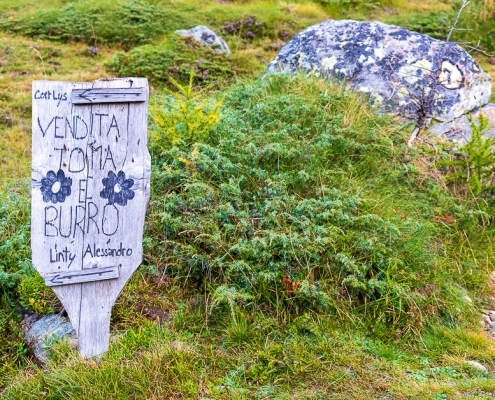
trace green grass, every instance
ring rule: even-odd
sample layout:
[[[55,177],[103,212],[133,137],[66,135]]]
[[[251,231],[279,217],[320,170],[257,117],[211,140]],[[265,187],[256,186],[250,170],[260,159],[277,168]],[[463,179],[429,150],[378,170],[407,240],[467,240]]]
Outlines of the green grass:
[[[478,353],[470,349],[469,342],[475,340],[486,349],[485,364],[491,366],[494,354],[493,345],[483,336],[464,338],[456,341],[456,350],[443,350],[443,357],[436,357],[427,349],[415,350],[364,338],[360,331],[344,324],[336,325],[334,320],[326,316],[309,316],[300,324],[304,328],[290,327],[266,327],[267,316],[260,316],[265,325],[249,334],[250,340],[239,345],[228,340],[229,336],[223,332],[202,328],[201,333],[195,332],[196,326],[191,326],[187,329],[174,329],[171,324],[159,327],[155,323],[147,322],[116,336],[109,352],[99,361],[83,360],[63,345],[58,347],[50,364],[44,369],[32,366],[3,394],[5,398],[87,399],[168,398],[189,398],[242,399],[255,398],[302,399],[327,398],[348,399],[375,398],[422,399],[445,395],[450,399],[461,399],[470,394],[477,398],[484,398],[481,393],[495,391],[495,381],[489,374],[480,372],[465,363]],[[462,350],[462,356],[454,355]]]
[[[435,166],[439,153],[427,147],[411,150],[404,147],[410,130],[389,118],[377,116],[361,96],[333,84],[300,78],[257,78],[285,41],[303,28],[328,18],[377,19],[390,22],[410,21],[414,28],[441,34],[437,21],[427,15],[450,14],[456,9],[449,2],[433,1],[296,1],[124,1],[53,1],[49,5],[31,0],[0,0],[0,295],[0,392],[7,399],[220,398],[229,399],[402,398],[425,399],[490,398],[495,391],[495,342],[483,333],[479,324],[480,309],[493,308],[494,217],[462,190],[453,192]],[[83,360],[62,342],[54,347],[52,360],[44,369],[33,364],[21,339],[19,305],[44,313],[61,306],[30,265],[29,236],[30,87],[33,79],[88,81],[113,75],[143,75],[150,79],[152,98],[150,133],[153,158],[152,193],[146,225],[144,264],[125,287],[113,310],[111,348],[101,360]],[[186,29],[201,23],[221,33],[233,51],[231,56],[220,55],[174,35],[174,29]],[[489,29],[493,10],[490,0],[478,0],[462,22],[474,26],[471,38]],[[226,23],[243,24],[253,15],[262,23],[252,39],[242,32],[229,35]],[[470,360],[483,363],[490,372],[479,372],[465,363]],[[192,92],[186,91],[191,71],[195,73]],[[182,84],[182,93],[173,97],[165,88],[175,91]],[[100,48],[94,58],[88,51],[89,45]],[[482,44],[490,49],[489,35]],[[485,56],[478,59],[489,67]]]
[[[55,348],[52,362],[43,369],[34,365],[4,368],[5,398],[281,398],[425,398],[425,393],[456,398],[495,390],[493,375],[476,371],[465,362],[475,360],[494,370],[495,343],[479,330],[478,309],[487,306],[485,298],[490,292],[487,282],[493,263],[493,230],[486,226],[474,202],[458,200],[416,166],[422,161],[434,168],[422,151],[407,154],[404,134],[391,119],[376,116],[361,96],[335,85],[304,78],[273,78],[242,82],[225,91],[220,121],[199,144],[182,135],[175,146],[168,144],[175,132],[153,126],[153,190],[146,227],[145,263],[124,290],[112,314],[112,349],[99,361],[85,361],[62,344]],[[174,105],[172,98],[157,97],[154,112],[172,113]],[[199,109],[192,104],[189,117],[213,107],[219,95],[203,93],[207,100]],[[4,255],[11,260],[15,252]]]

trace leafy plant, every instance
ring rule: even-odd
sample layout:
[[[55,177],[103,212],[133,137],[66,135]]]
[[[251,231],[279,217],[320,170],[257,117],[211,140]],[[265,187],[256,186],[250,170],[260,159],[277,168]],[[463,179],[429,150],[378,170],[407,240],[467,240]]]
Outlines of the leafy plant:
[[[467,188],[468,192],[475,197],[485,199],[491,206],[494,201],[493,199],[495,187],[495,138],[484,135],[488,129],[488,119],[480,113],[477,120],[470,119],[471,132],[471,137],[469,141],[458,149],[451,159],[443,160],[439,162],[439,167],[447,167],[447,172],[446,179],[455,184],[459,184]]]
[[[224,25],[223,30],[226,34],[235,35],[241,38],[251,40],[257,37],[261,37],[263,35],[265,28],[265,23],[258,21],[256,15],[252,15],[244,19],[239,19],[229,22]]]
[[[228,287],[224,285],[219,285],[213,293],[211,305],[210,312],[214,307],[223,302],[227,303],[230,309],[230,313],[234,324],[237,324],[236,316],[237,306],[237,302],[241,301],[244,302],[252,299],[252,295],[245,293],[241,292],[234,287]]]
[[[183,85],[171,77],[170,80],[177,90],[176,92],[169,89],[165,89],[165,95],[156,98],[155,103],[151,109],[151,117],[155,125],[154,129],[151,132],[152,142],[151,146],[161,152],[173,145],[181,143],[190,144],[196,142],[201,142],[206,139],[213,128],[220,120],[220,109],[222,105],[222,99],[213,102],[205,97],[205,89],[196,89],[193,84],[194,78],[194,74],[191,73],[188,85]],[[184,163],[190,163],[184,159]]]
[[[23,275],[17,289],[19,296],[19,303],[25,308],[42,315],[47,314],[53,311],[52,307],[50,305],[57,302],[56,297],[52,290],[47,287],[43,279],[36,271],[32,273]]]

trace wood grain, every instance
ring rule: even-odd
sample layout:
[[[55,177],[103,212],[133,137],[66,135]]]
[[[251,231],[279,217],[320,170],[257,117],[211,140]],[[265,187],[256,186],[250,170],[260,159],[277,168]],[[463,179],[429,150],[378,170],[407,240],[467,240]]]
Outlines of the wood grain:
[[[147,148],[147,116],[148,82],[142,78],[126,78],[83,83],[33,81],[33,106],[32,205],[31,242],[33,266],[44,276],[75,274],[82,275],[94,269],[118,268],[119,278],[54,286],[53,289],[63,304],[78,335],[79,353],[85,357],[97,356],[108,350],[111,309],[122,288],[142,261],[142,242],[145,213],[150,191],[150,158]],[[73,104],[70,97],[73,90],[101,90],[101,93],[124,88],[135,90],[136,86],[145,92],[145,101],[118,103]],[[60,195],[62,185],[66,195]]]
[[[145,102],[147,93],[145,88],[140,87],[138,88],[116,88],[94,89],[73,89],[71,93],[71,100],[72,104],[86,104],[109,103],[117,103],[140,102]]]

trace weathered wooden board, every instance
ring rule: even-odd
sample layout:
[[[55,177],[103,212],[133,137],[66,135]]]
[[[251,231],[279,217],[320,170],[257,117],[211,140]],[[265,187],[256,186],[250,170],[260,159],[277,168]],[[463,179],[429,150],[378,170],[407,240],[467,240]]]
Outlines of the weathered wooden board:
[[[143,102],[147,100],[147,92],[145,88],[139,87],[137,88],[116,88],[94,89],[73,89],[71,93],[71,100],[72,104],[86,104],[109,103]]]
[[[82,356],[91,357],[103,353],[108,347],[111,309],[120,291],[142,260],[142,238],[146,206],[149,198],[150,158],[147,148],[147,115],[148,87],[147,80],[142,78],[100,80],[93,83],[79,83],[44,81],[33,81],[32,170],[32,209],[31,240],[33,265],[48,281],[56,275],[67,276],[84,275],[95,268],[104,269],[112,267],[116,276],[111,279],[99,280],[99,275],[88,275],[78,283],[55,285],[53,289],[63,303],[78,334],[79,351]],[[97,94],[91,99],[97,99],[103,93],[111,93],[116,88],[121,99],[125,88],[135,94],[135,88],[144,91],[144,102],[99,102],[75,104],[71,101],[73,90],[90,90]]]
[[[103,268],[95,268],[77,271],[73,271],[54,273],[44,275],[45,283],[48,286],[56,286],[72,284],[91,282],[104,280],[118,278],[119,276],[119,271],[118,267],[107,267]]]

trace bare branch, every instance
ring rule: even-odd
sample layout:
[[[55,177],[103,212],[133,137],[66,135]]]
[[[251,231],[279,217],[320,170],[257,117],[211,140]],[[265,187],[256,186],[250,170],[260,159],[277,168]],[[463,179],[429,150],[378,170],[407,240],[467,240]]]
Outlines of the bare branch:
[[[411,147],[414,141],[417,137],[421,130],[421,128],[420,126],[416,126],[412,133],[408,142],[408,146]]]
[[[413,131],[408,142],[408,146],[412,147],[413,143],[427,123],[431,116],[438,92],[438,86],[444,84],[440,79],[442,71],[441,65],[435,65],[431,73],[426,76],[426,86],[419,95],[410,95],[412,102],[417,108],[415,111],[417,125]],[[470,1],[468,0],[464,0],[458,12],[454,22],[450,28],[445,42],[450,42],[452,35],[455,31],[467,31],[472,29],[457,28],[457,25],[464,9],[469,5]],[[470,42],[466,43],[459,43],[468,45]]]
[[[459,20],[463,10],[467,7],[470,2],[467,0],[463,0],[463,4],[461,6],[454,22],[452,26],[446,39],[446,42],[449,42],[451,38],[452,34],[456,28],[457,24]]]

